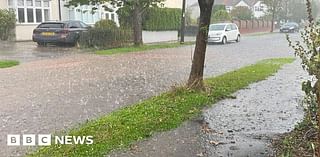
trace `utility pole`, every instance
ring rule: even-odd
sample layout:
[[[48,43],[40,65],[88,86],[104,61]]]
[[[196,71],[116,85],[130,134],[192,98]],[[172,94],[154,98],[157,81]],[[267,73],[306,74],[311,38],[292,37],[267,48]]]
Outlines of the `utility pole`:
[[[63,20],[62,19],[61,10],[61,0],[58,0],[59,14],[59,21]]]
[[[182,7],[182,11],[181,22],[180,37],[180,42],[182,45],[185,41],[185,31],[186,17],[186,13],[185,15],[186,11],[186,0],[183,0]]]

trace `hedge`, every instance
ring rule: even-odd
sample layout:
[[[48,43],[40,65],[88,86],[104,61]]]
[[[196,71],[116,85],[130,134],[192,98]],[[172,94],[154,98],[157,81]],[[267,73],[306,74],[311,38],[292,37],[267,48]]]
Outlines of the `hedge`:
[[[15,27],[16,19],[15,13],[12,11],[1,9],[0,10],[0,40],[7,40],[14,35],[13,31]]]
[[[143,25],[143,29],[145,30],[152,31],[156,31],[175,30],[179,30],[180,26],[181,16],[181,9],[173,8],[150,8],[146,13],[144,17]]]
[[[133,39],[133,35],[132,31],[128,29],[118,28],[111,28],[113,29],[107,28],[93,28],[88,31],[81,34],[79,39],[79,43],[80,47],[85,48],[107,49],[111,48],[115,48],[124,46],[129,45],[132,43]]]

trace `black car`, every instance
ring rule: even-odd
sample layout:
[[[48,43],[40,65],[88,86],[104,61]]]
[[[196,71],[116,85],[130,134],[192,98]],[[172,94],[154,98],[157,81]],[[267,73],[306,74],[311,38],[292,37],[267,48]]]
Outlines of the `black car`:
[[[290,33],[299,32],[299,24],[292,22],[288,22],[290,23],[286,23],[280,27],[280,32],[285,33]]]
[[[72,44],[76,44],[79,38],[81,32],[86,31],[90,28],[90,26],[80,21],[66,21],[62,22],[45,22],[40,24],[33,32],[33,41],[38,43],[38,45],[45,45],[48,43],[52,43],[57,44],[61,43]]]

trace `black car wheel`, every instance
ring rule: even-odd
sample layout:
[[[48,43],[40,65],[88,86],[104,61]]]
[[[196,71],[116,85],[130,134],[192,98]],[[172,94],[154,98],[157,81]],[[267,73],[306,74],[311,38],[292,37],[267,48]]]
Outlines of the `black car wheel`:
[[[221,44],[225,45],[227,42],[227,38],[225,37],[223,37]]]
[[[48,43],[42,42],[37,42],[38,46],[46,46],[47,44]]]
[[[240,42],[240,35],[238,35],[236,41],[236,42]]]

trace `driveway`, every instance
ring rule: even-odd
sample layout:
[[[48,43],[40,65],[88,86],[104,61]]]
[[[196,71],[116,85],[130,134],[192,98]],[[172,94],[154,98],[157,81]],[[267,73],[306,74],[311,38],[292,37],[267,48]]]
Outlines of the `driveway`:
[[[21,62],[27,62],[44,59],[50,59],[62,57],[72,55],[76,53],[80,53],[84,51],[78,49],[74,47],[66,46],[58,46],[50,45],[47,47],[41,47],[37,46],[37,44],[33,42],[0,42],[0,60],[3,59],[17,60]]]
[[[182,48],[155,50],[148,52],[134,53],[121,55],[105,56],[99,56],[91,54],[81,54],[75,53],[52,59],[34,60],[13,68],[5,69],[0,69],[0,127],[0,154],[7,156],[21,156],[25,153],[27,148],[23,147],[8,147],[6,144],[6,134],[45,134],[69,129],[89,119],[92,119],[109,113],[121,107],[135,103],[141,100],[158,94],[169,89],[174,83],[183,83],[187,78],[190,70],[191,62],[191,57],[194,46],[180,47]],[[207,54],[205,76],[215,76],[230,71],[266,58],[283,57],[293,56],[289,48],[283,34],[271,34],[271,35],[243,37],[242,42],[225,45],[209,45]]]

